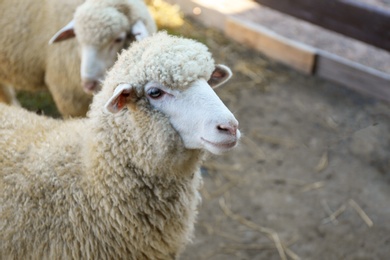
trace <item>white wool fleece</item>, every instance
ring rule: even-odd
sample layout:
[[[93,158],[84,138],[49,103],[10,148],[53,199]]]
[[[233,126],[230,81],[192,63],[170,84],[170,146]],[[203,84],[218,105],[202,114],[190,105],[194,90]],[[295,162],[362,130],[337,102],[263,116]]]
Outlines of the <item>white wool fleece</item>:
[[[105,81],[105,85],[110,86],[105,88],[108,93],[102,95],[108,97],[112,93],[115,87],[123,82],[128,83],[135,87],[140,91],[147,82],[154,81],[159,82],[169,88],[183,90],[191,83],[202,78],[207,81],[212,73],[215,67],[214,61],[211,54],[206,46],[193,40],[170,36],[165,32],[160,32],[151,37],[139,42],[134,42],[128,50],[122,53],[118,60],[108,74]]]
[[[108,1],[96,0],[87,0],[83,5],[79,6],[74,15],[75,23],[84,26],[75,26],[76,31],[75,32],[79,41],[88,44],[88,43],[99,42],[104,43],[104,42],[113,38],[112,36],[125,29],[129,30],[136,22],[140,20],[144,22],[149,32],[156,32],[156,26],[152,19],[145,19],[150,16],[150,15],[144,2],[140,0],[112,0]],[[95,26],[100,23],[103,26]]]
[[[107,7],[103,9],[97,6],[81,5],[77,10],[75,14],[75,24],[82,24],[85,26],[75,26],[75,32],[79,41],[86,44],[97,43],[106,44],[118,35],[122,31],[126,30],[130,27],[129,22],[124,14],[121,13],[116,9],[112,7]]]

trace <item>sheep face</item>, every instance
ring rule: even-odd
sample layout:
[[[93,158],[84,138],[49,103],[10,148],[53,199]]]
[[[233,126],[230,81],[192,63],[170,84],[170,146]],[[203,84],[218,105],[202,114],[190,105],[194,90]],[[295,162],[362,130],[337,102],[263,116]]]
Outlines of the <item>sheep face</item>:
[[[100,86],[99,82],[103,80],[106,70],[112,66],[115,62],[118,52],[124,47],[126,39],[126,33],[123,31],[116,35],[116,37],[112,37],[114,40],[102,46],[98,46],[90,44],[80,43],[80,47],[81,53],[80,52],[81,59],[80,76],[81,74],[82,84],[83,88],[86,93],[94,93],[100,90]]]
[[[240,137],[240,132],[238,129],[238,122],[234,116],[218,97],[212,87],[216,87],[224,83],[230,78],[231,74],[230,70],[225,66],[221,65],[217,65],[208,82],[204,79],[198,79],[184,89],[173,89],[165,86],[158,82],[152,81],[144,85],[144,95],[148,100],[152,108],[159,111],[167,116],[172,126],[180,136],[184,144],[187,149],[203,149],[215,154],[220,154],[231,149],[236,146]],[[106,110],[111,113],[117,113],[125,107],[134,105],[134,101],[138,99],[135,88],[128,84],[120,84],[115,90],[113,95],[106,104]]]
[[[101,89],[100,83],[104,78],[106,72],[115,62],[119,52],[123,49],[133,40],[140,40],[150,35],[143,21],[136,21],[131,27],[126,16],[113,7],[107,7],[103,8],[99,7],[93,8],[84,6],[80,6],[75,13],[75,19],[70,22],[53,36],[49,43],[53,43],[58,42],[76,37],[77,41],[79,45],[81,62],[80,71],[82,85],[85,92],[91,94],[95,93]]]

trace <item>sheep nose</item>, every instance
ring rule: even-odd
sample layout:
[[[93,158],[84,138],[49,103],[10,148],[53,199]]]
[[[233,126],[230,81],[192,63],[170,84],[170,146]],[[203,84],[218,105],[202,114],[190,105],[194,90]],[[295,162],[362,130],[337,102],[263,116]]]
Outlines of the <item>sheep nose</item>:
[[[233,124],[227,125],[221,124],[217,126],[218,131],[223,132],[227,132],[234,136],[238,135],[237,134],[238,125],[237,124]]]
[[[99,89],[99,82],[95,80],[87,80],[89,81],[85,81],[81,84],[83,84],[84,91],[87,93],[93,93],[98,91]]]

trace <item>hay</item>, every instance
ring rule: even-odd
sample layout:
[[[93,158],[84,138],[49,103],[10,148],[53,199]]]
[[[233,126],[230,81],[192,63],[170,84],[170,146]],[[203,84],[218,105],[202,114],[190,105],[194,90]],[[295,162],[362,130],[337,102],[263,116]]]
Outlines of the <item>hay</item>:
[[[324,202],[322,203],[326,212],[327,212],[329,216],[326,218],[322,220],[322,224],[326,224],[331,222],[334,224],[338,224],[338,220],[336,219],[346,210],[346,206],[347,205],[343,204],[335,211],[332,211],[326,201],[322,201]]]
[[[278,252],[281,259],[283,260],[287,260],[286,251],[280,239],[278,234],[273,230],[269,228],[260,226],[238,214],[233,213],[229,207],[227,206],[223,197],[221,197],[219,201],[219,204],[221,208],[225,215],[226,215],[230,218],[252,229],[265,234],[272,240]]]
[[[336,211],[332,211],[326,201],[324,201],[323,204],[324,208],[329,215],[330,216],[324,219],[323,218],[322,224],[326,224],[331,222],[335,224],[337,224],[338,223],[337,218],[345,211],[347,207],[346,203],[342,204]],[[372,227],[374,224],[373,222],[360,206],[357,204],[355,200],[351,199],[347,202],[358,214],[366,224],[368,227]]]
[[[349,201],[349,205],[355,210],[367,225],[368,227],[372,227],[373,226],[373,222],[363,210],[353,199],[350,199]]]
[[[306,192],[317,189],[321,188],[325,186],[325,181],[320,181],[312,183],[306,185],[303,187],[302,187],[300,191],[302,192]]]
[[[327,168],[328,164],[328,152],[326,152],[328,151],[324,152],[317,165],[315,168],[315,169],[317,172],[321,172]]]
[[[253,70],[252,65],[246,62],[242,61],[239,62],[234,65],[234,70],[241,73],[249,78],[250,78],[252,83],[258,84],[262,83],[265,79],[264,75],[263,77],[262,74],[263,73],[259,73]]]

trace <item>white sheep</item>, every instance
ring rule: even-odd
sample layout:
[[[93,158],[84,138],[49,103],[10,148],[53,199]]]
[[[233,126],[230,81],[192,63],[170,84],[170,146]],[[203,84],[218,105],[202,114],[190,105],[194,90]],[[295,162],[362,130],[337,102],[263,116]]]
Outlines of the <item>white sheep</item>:
[[[113,65],[117,57],[117,53],[135,39],[139,40],[156,32],[156,26],[143,0],[86,0],[59,1],[47,0],[40,1],[30,0],[17,1],[9,0],[1,0],[0,5],[0,100],[4,100],[9,104],[16,103],[16,98],[11,89],[35,91],[41,89],[48,88],[51,93],[59,111],[64,117],[75,116],[85,116],[92,98],[92,93],[100,89],[99,81],[103,80],[106,70]],[[76,40],[63,41],[76,37]]]
[[[0,105],[0,255],[6,259],[176,259],[191,238],[200,197],[198,191],[202,182],[199,168],[207,151],[218,155],[236,146],[240,135],[237,121],[210,86],[215,87],[227,81],[232,74],[228,67],[221,65],[215,65],[211,55],[204,45],[193,40],[175,37],[161,32],[140,42],[133,43],[130,49],[123,52],[105,79],[102,90],[95,96],[87,118],[62,121],[39,116],[17,107]]]

